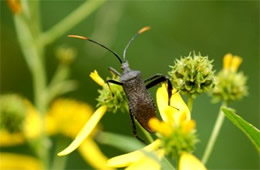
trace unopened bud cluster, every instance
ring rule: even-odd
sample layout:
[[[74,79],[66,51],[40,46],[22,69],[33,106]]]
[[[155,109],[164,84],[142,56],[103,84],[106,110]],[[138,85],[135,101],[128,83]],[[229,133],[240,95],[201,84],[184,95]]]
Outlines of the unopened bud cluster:
[[[190,131],[186,133],[184,133],[182,128],[180,127],[177,128],[173,130],[175,131],[169,136],[163,136],[162,139],[162,145],[166,152],[166,154],[174,158],[176,158],[180,156],[182,152],[190,152],[194,151],[195,147],[195,145],[198,141],[195,131],[195,130]]]
[[[169,73],[170,76],[173,84],[175,88],[183,93],[188,95],[194,98],[195,97],[201,93],[204,92],[211,90],[215,83],[214,73],[212,64],[213,60],[209,60],[208,57],[206,57],[193,53],[192,57],[190,53],[188,57],[183,57],[180,59],[176,59],[174,66],[169,66],[173,69]]]
[[[117,85],[110,83],[108,87],[108,84],[104,84],[102,89],[98,90],[98,91],[100,94],[97,99],[98,102],[98,106],[105,105],[108,107],[108,111],[110,111],[114,113],[118,111],[119,110],[122,112],[128,112],[128,107],[127,98],[122,87],[122,86]],[[119,81],[119,77],[118,77],[113,80]],[[110,77],[109,79],[111,79]],[[109,87],[110,85],[110,89]]]
[[[212,93],[213,98],[214,96],[214,101],[218,101],[220,100],[228,102],[238,100],[247,95],[248,91],[248,89],[246,85],[247,81],[247,77],[242,73],[244,72],[237,72],[237,71],[239,67],[242,62],[242,58],[238,56],[232,56],[232,54],[227,54],[224,56],[223,65],[224,65],[223,70],[222,70],[217,74],[216,79],[216,85],[213,90]]]
[[[25,117],[27,110],[27,108],[23,99],[20,97],[16,95],[12,95],[10,94],[8,95],[4,95],[0,97],[0,117],[1,115],[0,124],[0,128],[2,129],[6,129],[10,132],[17,132],[22,130]]]
[[[179,157],[181,153],[186,152],[192,152],[198,140],[197,139],[196,132],[195,128],[196,124],[194,120],[190,120],[180,119],[180,121],[175,123],[165,122],[161,121],[156,118],[153,118],[149,120],[149,127],[157,133],[156,133],[161,140],[162,142],[162,146],[166,152],[166,154],[174,158],[175,158]]]
[[[76,50],[72,48],[68,47],[59,47],[56,51],[56,55],[58,60],[59,60],[60,63],[67,64],[71,64],[75,58],[76,56]]]

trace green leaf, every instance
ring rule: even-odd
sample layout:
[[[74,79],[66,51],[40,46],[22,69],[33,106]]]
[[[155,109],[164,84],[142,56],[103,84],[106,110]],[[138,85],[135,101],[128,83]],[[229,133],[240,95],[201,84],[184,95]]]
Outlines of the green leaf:
[[[135,138],[123,135],[113,133],[105,132],[101,132],[97,135],[96,139],[97,139],[99,143],[109,145],[119,149],[126,152],[131,152],[131,151],[143,148],[145,145],[143,144]]]
[[[223,107],[222,110],[227,118],[235,125],[246,134],[251,141],[255,146],[259,153],[260,151],[260,131],[255,127],[236,114],[234,110],[229,108]]]

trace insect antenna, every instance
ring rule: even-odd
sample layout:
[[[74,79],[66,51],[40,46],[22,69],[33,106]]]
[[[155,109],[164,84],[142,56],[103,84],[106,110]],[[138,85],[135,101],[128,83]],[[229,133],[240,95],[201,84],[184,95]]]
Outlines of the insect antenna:
[[[83,36],[77,35],[68,35],[68,37],[72,38],[76,38],[86,40],[96,44],[106,49],[115,55],[121,64],[122,64],[122,60],[121,59],[117,53],[113,51],[109,48],[102,44],[96,41]]]
[[[144,27],[137,32],[130,40],[126,46],[123,52],[123,61],[125,61],[126,57],[126,52],[128,48],[135,38],[139,35],[146,31],[150,30],[150,26],[145,26],[147,27]]]

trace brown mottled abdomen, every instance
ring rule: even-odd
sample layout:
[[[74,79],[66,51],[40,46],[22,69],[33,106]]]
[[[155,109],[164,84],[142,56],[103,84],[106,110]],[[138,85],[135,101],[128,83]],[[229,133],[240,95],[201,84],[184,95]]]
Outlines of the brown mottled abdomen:
[[[155,117],[156,117],[156,108],[152,97],[147,90],[143,81],[141,77],[141,74],[134,79],[132,79],[128,81],[123,86],[123,87],[128,99],[128,103],[130,111],[130,114],[132,114],[142,126],[144,128],[150,132],[154,132],[149,128],[148,123],[150,118]]]

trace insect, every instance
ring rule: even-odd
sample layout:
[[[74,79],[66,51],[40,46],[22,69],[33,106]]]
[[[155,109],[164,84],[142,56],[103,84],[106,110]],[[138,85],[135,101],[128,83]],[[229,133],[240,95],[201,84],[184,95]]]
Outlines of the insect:
[[[150,29],[149,25],[139,30],[130,40],[126,46],[123,52],[123,61],[116,52],[112,51],[111,49],[100,43],[96,41],[83,36],[75,35],[68,35],[68,37],[77,38],[89,41],[98,45],[106,49],[116,56],[119,61],[121,65],[122,75],[115,69],[109,66],[109,70],[120,77],[120,81],[111,80],[107,80],[108,87],[110,83],[122,86],[127,97],[129,109],[133,132],[134,136],[141,141],[144,141],[139,137],[138,137],[135,123],[134,118],[141,124],[141,126],[149,132],[154,132],[148,125],[149,119],[156,117],[156,108],[152,97],[148,91],[148,89],[162,82],[167,82],[169,102],[170,105],[170,98],[172,94],[172,86],[170,81],[168,77],[164,75],[160,74],[156,74],[147,79],[143,80],[142,76],[140,71],[136,70],[131,70],[128,63],[126,59],[126,53],[128,48],[137,36]]]

